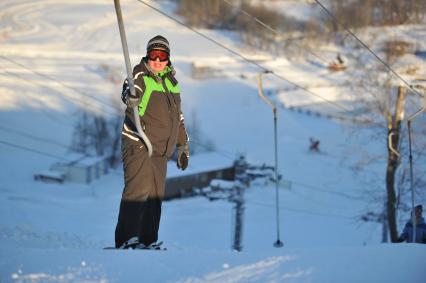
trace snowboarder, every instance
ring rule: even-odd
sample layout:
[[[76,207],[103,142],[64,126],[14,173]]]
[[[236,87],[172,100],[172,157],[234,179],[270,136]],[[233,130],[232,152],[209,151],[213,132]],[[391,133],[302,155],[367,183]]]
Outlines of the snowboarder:
[[[316,140],[312,137],[311,136],[309,140],[310,142],[309,150],[312,152],[319,152],[319,147],[320,141],[318,140]]]
[[[122,131],[122,154],[124,174],[124,186],[115,234],[115,248],[148,248],[154,246],[158,239],[158,233],[160,222],[162,200],[164,196],[167,162],[171,157],[177,145],[178,152],[177,165],[179,169],[185,170],[188,166],[189,156],[188,136],[185,128],[183,115],[181,109],[180,87],[175,77],[175,71],[171,63],[169,43],[165,37],[158,35],[151,39],[147,45],[147,53],[133,69],[133,75],[136,92],[136,97],[132,97],[127,80],[123,83],[122,99],[127,105]],[[138,136],[132,109],[134,105],[138,106],[140,120],[143,130],[153,145],[153,155],[149,157],[147,147]]]
[[[344,65],[345,63],[340,53],[338,53],[336,59],[339,64]]]
[[[328,67],[330,70],[335,71],[341,71],[346,69],[346,63],[344,59],[340,53],[338,53],[335,60],[330,63]]]
[[[417,205],[412,213],[415,213],[416,234],[415,241],[417,243],[426,243],[426,224],[424,219],[422,216],[422,205]],[[410,219],[406,224],[402,233],[398,239],[398,242],[402,242],[407,241],[405,242],[412,243],[413,241],[413,226],[412,219]]]

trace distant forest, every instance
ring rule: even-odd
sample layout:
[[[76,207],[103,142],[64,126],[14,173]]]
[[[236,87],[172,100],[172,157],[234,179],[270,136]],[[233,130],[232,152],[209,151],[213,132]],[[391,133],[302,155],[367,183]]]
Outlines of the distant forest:
[[[287,16],[268,7],[268,3],[275,0],[266,1],[234,0],[177,0],[177,13],[184,17],[189,25],[200,28],[233,30],[239,32],[246,43],[261,48],[269,48],[277,43],[290,39],[314,39],[318,37],[322,39],[333,38],[333,34],[340,31],[343,27],[337,25],[315,2],[305,3],[317,11],[315,18],[305,21]],[[339,22],[350,28],[355,29],[370,26],[391,26],[405,24],[416,24],[425,22],[426,6],[426,0],[328,0],[327,7],[333,13]],[[252,18],[240,10],[242,10],[257,18],[277,32],[269,32]]]

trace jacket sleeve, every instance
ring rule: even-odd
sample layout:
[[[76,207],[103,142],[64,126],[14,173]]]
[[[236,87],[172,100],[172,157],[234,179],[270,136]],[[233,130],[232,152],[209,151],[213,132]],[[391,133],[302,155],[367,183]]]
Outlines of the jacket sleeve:
[[[181,97],[179,92],[178,96],[177,103],[179,118],[179,126],[177,140],[177,146],[180,146],[188,143],[189,139],[185,126],[185,122],[184,115],[182,111],[181,104]]]
[[[180,146],[185,144],[188,143],[189,139],[189,137],[186,130],[184,122],[184,116],[181,110],[181,107],[180,102],[178,106],[179,112],[179,128],[177,142],[177,146]]]
[[[408,227],[408,223],[407,223],[404,228],[402,233],[401,234],[398,239],[398,242],[403,242],[407,240],[408,236],[408,230],[407,232]]]
[[[180,87],[179,89],[179,93],[173,96],[178,109],[179,118],[179,126],[177,140],[177,146],[180,146],[188,143],[189,139],[189,137],[186,130],[184,121],[184,117],[181,106],[181,102]],[[173,86],[176,86],[178,83],[174,75],[174,72],[170,72],[166,75],[168,79],[169,79]]]
[[[133,77],[135,88],[136,96],[140,98],[142,97],[145,90],[145,84],[143,76],[145,75],[145,73],[142,68],[140,64],[139,64],[135,66],[133,70]]]
[[[421,242],[426,244],[426,224],[424,223],[422,223],[419,228],[419,233],[420,231],[422,236],[420,240]]]

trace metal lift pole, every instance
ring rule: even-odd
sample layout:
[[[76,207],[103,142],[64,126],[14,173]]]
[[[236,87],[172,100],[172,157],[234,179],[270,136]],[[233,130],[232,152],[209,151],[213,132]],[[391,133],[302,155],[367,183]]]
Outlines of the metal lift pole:
[[[412,213],[411,218],[412,216],[413,230],[413,243],[415,243],[416,235],[416,227],[415,218],[416,218],[414,209],[415,205],[414,198],[414,190],[413,171],[412,150],[412,139],[411,124],[412,122],[417,116],[426,111],[426,95],[424,95],[423,107],[413,114],[407,119],[407,123],[409,139],[409,152],[410,174],[410,185],[411,193],[412,209]]]
[[[277,239],[275,243],[274,242],[274,247],[282,247],[283,243],[280,239],[280,232],[279,209],[279,191],[278,168],[278,156],[277,133],[277,109],[275,104],[270,100],[266,97],[264,96],[263,91],[262,78],[262,74],[261,72],[258,76],[258,93],[259,95],[272,109],[274,117],[274,139],[275,161],[275,174],[276,196],[276,217],[277,235]],[[269,72],[264,72],[267,73]]]
[[[119,0],[114,0],[115,9],[117,17],[121,41],[126,68],[127,74],[127,79],[129,83],[130,92],[133,97],[136,97],[136,94],[132,72],[131,64],[129,54],[124,25],[121,11],[120,2]],[[151,142],[150,141],[143,131],[140,123],[140,119],[138,111],[138,106],[133,106],[133,110],[135,123],[139,137],[142,139],[147,147],[149,156],[151,156],[153,151]]]

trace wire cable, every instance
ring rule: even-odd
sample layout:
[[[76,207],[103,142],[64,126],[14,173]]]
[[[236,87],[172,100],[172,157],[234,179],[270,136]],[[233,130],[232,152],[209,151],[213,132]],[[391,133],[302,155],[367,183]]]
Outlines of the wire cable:
[[[334,194],[334,195],[349,199],[357,200],[361,200],[364,199],[358,196],[354,196],[341,192],[329,190],[323,188],[308,184],[296,181],[292,181],[291,180],[292,184],[298,185],[306,189],[313,191],[322,192],[330,194]]]
[[[0,125],[0,130],[7,132],[11,132],[24,137],[33,139],[34,140],[39,140],[39,141],[53,144],[63,148],[69,149],[69,146],[59,142],[49,139],[39,137],[23,132],[7,127]]]
[[[29,71],[33,73],[50,81],[56,82],[57,83],[64,87],[73,91],[85,97],[89,97],[98,102],[115,110],[116,111],[120,111],[121,113],[121,109],[111,104],[107,103],[100,99],[88,93],[75,88],[67,85],[60,81],[56,79],[44,74],[34,70],[12,59],[2,55],[0,55],[1,58]]]
[[[73,125],[70,123],[70,119],[63,119],[63,117],[62,116],[60,120],[58,115],[57,114],[55,118],[53,114],[42,108],[40,108],[39,111],[41,111],[45,116],[49,118],[53,121],[57,123],[68,127]],[[27,83],[40,87],[47,87],[45,84],[37,82],[26,80],[25,79],[25,83]],[[21,75],[15,74],[6,70],[2,71],[10,76],[14,76],[20,79],[24,79],[20,76]],[[72,117],[72,114],[67,114],[67,116]],[[58,90],[56,90],[52,88],[52,90],[56,91]],[[82,103],[85,103],[83,102],[79,101]],[[24,95],[26,94],[25,92]]]
[[[8,146],[16,148],[34,153],[45,156],[61,160],[68,161],[68,159],[55,155],[48,153],[43,152],[38,150],[15,144],[17,143],[10,143],[6,141],[0,140],[0,143]]]
[[[256,61],[249,59],[239,53],[219,42],[191,27],[190,25],[186,24],[179,20],[174,17],[173,17],[159,9],[149,4],[142,0],[136,0],[143,4],[159,13],[173,21],[187,28],[200,36],[213,43],[221,47],[234,55],[239,57],[245,61],[254,65],[266,72],[270,72],[270,70],[256,62]]]
[[[226,158],[234,161],[235,159],[235,154],[231,152],[215,148],[217,147],[213,145],[214,152],[215,152],[222,156]],[[206,149],[210,149],[212,146],[198,142],[199,141],[194,140],[191,138],[189,142],[190,144],[194,144],[202,147]]]
[[[339,21],[334,14],[330,12],[319,0],[315,0],[315,1],[328,15],[338,26],[342,26],[347,32],[365,48],[380,62],[390,71],[404,83],[408,88],[410,90],[415,94],[421,97],[424,97],[424,95],[416,91],[411,84],[410,84],[403,78],[394,70],[369,47],[352,32],[348,27],[341,23]]]
[[[256,66],[260,69],[265,73],[269,73],[277,78],[290,84],[297,88],[302,90],[311,95],[316,97],[337,108],[346,112],[350,112],[349,109],[339,104],[324,97],[309,90],[309,89],[291,81],[273,71],[268,69],[260,64],[242,55],[238,52],[232,49],[204,34],[200,32],[195,29],[172,16],[153,6],[147,3],[143,0],[136,0],[139,2],[173,21],[185,27],[190,30],[209,41],[217,45],[231,53],[247,62]],[[363,124],[370,124],[373,122],[369,119],[358,119],[356,118],[351,120]]]
[[[256,22],[262,26],[266,29],[278,36],[279,36],[283,35],[275,29],[258,18],[252,15],[243,9],[234,4],[231,3],[227,0],[221,0],[230,6],[238,10],[242,13],[251,18]],[[325,59],[312,51],[311,49],[307,48],[306,47],[306,51],[323,62],[324,63],[328,64],[329,63],[328,60]],[[295,39],[290,39],[293,40]]]
[[[303,187],[307,189],[314,190],[318,192],[332,194],[349,199],[361,200],[360,197],[353,196],[343,193],[335,191],[328,190],[313,185],[291,180],[287,180],[294,184]],[[7,131],[11,131],[20,136],[27,137],[45,142],[54,144],[64,148],[69,149],[70,148],[66,145],[53,140],[39,137],[5,127],[0,125],[0,130]],[[46,156],[51,157],[62,160],[68,160],[65,158],[61,157],[47,153],[31,148],[14,144],[4,141],[0,141],[0,143],[20,149],[35,153]],[[230,160],[235,160],[235,158],[230,156],[232,153],[228,151],[215,150],[218,154]],[[208,146],[204,144],[197,142],[192,141],[200,146],[208,148]],[[120,172],[118,175],[122,175]]]
[[[349,219],[354,220],[354,215],[353,217],[349,216],[331,214],[327,213],[321,213],[312,211],[304,210],[281,206],[279,210],[284,210],[299,213],[309,214],[311,215],[329,217],[338,218]],[[272,208],[270,209],[275,208],[275,205],[250,201],[251,200],[247,200],[244,202],[248,205],[253,205],[263,207]]]

